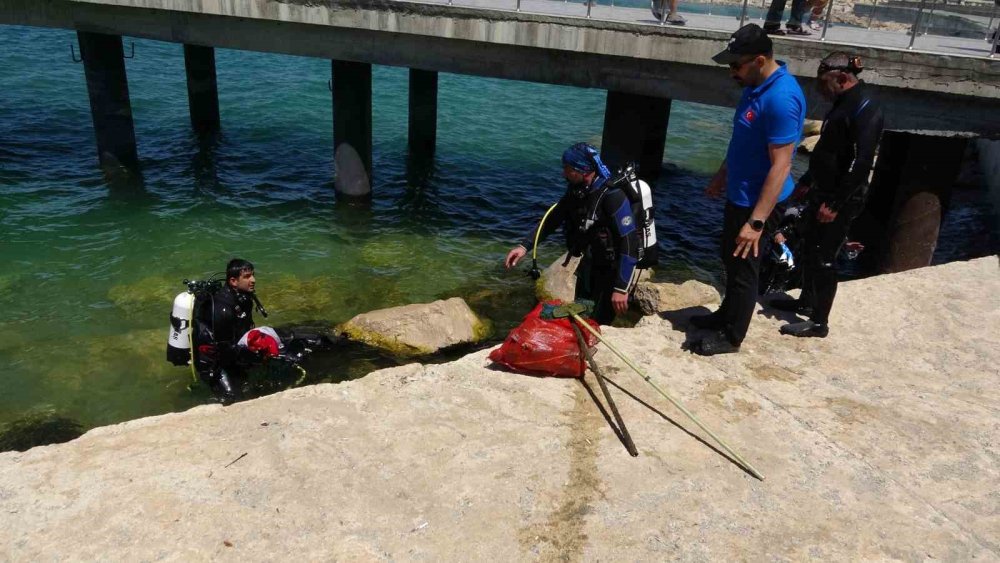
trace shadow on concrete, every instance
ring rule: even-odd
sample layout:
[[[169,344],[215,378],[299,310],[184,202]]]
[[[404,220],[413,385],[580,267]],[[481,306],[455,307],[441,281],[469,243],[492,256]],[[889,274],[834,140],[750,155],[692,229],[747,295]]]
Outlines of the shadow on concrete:
[[[772,300],[793,299],[786,293],[775,294],[771,294],[770,298],[765,301],[759,300],[762,306],[762,310],[756,313],[757,316],[762,316],[769,319],[773,319],[788,323],[793,323],[801,321],[804,317],[799,316],[793,312],[779,310],[774,308],[769,305]]]
[[[593,390],[583,377],[578,379],[604,418],[608,425],[612,429],[619,441],[626,450],[627,453],[628,449],[624,436],[621,430],[615,423],[604,406],[599,400]]]
[[[701,437],[691,432],[661,411],[639,398],[634,394],[623,387],[610,378],[605,377],[605,381],[635,401],[689,436],[702,444],[720,456],[725,459],[751,477],[757,479],[749,470],[728,454],[705,440]]]
[[[659,316],[671,323],[673,330],[685,333],[685,340],[681,345],[681,350],[690,350],[692,344],[697,341],[701,340],[702,335],[710,333],[712,331],[699,329],[691,325],[690,318],[694,316],[709,314],[711,310],[704,306],[695,306],[676,310],[661,312]]]

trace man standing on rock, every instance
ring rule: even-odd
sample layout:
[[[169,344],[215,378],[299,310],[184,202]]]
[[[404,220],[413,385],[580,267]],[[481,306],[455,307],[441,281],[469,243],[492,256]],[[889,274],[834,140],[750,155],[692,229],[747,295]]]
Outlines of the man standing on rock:
[[[771,307],[807,315],[809,320],[781,326],[781,333],[801,337],[825,337],[828,333],[828,319],[837,290],[837,258],[846,239],[851,222],[864,208],[868,190],[868,181],[883,128],[883,115],[881,107],[868,86],[857,78],[863,67],[860,57],[841,52],[834,52],[822,60],[817,70],[817,87],[822,96],[833,104],[824,121],[821,137],[810,158],[809,170],[798,182],[806,190],[809,202],[798,230],[803,238],[803,255],[805,270],[802,299],[772,301]]]
[[[782,62],[774,60],[772,42],[762,28],[750,23],[733,33],[726,48],[712,58],[716,63],[729,65],[731,77],[744,88],[733,122],[734,128],[725,160],[705,190],[706,195],[715,199],[725,192],[726,200],[720,248],[726,275],[725,297],[719,309],[713,314],[691,317],[694,327],[713,330],[711,334],[692,344],[691,351],[704,355],[738,352],[747,332],[756,303],[761,251],[760,240],[768,241],[777,219],[774,208],[789,197],[795,185],[790,175],[793,154],[800,138],[806,111],[806,102],[801,88]]]
[[[562,226],[570,255],[584,257],[579,266],[576,296],[595,301],[592,318],[601,324],[610,324],[618,313],[623,313],[628,309],[630,296],[639,274],[640,241],[632,205],[624,192],[610,182],[611,173],[603,163],[596,148],[586,143],[577,143],[566,150],[562,156],[564,178],[567,182],[567,190],[540,225],[531,231],[520,245],[510,250],[505,259],[505,267],[509,269],[515,266],[534,245],[536,236],[539,242]]]

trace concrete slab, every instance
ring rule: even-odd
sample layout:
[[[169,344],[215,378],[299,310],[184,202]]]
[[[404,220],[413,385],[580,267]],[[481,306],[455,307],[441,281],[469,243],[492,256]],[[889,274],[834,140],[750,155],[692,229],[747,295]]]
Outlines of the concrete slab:
[[[825,340],[796,340],[780,336],[772,310],[760,309],[741,354],[705,359],[679,350],[690,309],[647,318],[635,329],[607,329],[605,335],[762,471],[767,480],[756,481],[713,448],[706,437],[604,349],[596,357],[613,382],[612,392],[641,455],[630,458],[594,403],[595,381],[527,377],[489,369],[484,351],[446,365],[394,367],[345,384],[308,387],[225,408],[213,406],[93,430],[75,442],[0,455],[0,553],[13,560],[60,559],[268,560],[288,558],[394,560],[564,560],[897,559],[1000,560],[1000,393],[997,389],[1000,323],[1000,264],[996,256],[843,284]]]

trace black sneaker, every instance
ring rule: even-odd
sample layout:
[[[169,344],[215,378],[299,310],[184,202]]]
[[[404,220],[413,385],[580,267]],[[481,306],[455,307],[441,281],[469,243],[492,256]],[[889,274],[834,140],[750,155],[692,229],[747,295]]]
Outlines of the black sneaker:
[[[707,336],[700,341],[695,343],[691,347],[691,351],[699,355],[705,356],[709,356],[739,352],[741,346],[732,344],[725,332],[719,331]]]
[[[790,335],[798,337],[814,337],[823,338],[828,335],[829,329],[827,324],[819,324],[807,319],[807,321],[783,325],[780,329],[780,334]]]
[[[777,299],[769,302],[768,306],[781,311],[791,312],[806,316],[812,315],[812,307],[804,303],[799,299]]]
[[[780,24],[771,24],[765,23],[763,27],[764,32],[769,35],[785,35],[785,31],[781,30]]]
[[[696,328],[701,329],[706,329],[717,330],[723,328],[725,324],[724,320],[717,310],[716,312],[709,314],[692,316],[689,320],[690,324]]]
[[[786,25],[785,35],[802,36],[812,36],[811,32],[807,30],[800,26],[790,26]]]

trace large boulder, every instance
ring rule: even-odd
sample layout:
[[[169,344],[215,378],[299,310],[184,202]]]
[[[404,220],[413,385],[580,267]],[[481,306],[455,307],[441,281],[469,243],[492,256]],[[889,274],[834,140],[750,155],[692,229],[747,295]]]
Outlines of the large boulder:
[[[565,253],[543,271],[536,283],[536,295],[539,301],[546,301],[556,299],[571,303],[575,298],[576,282],[576,271],[580,263],[581,257],[573,257],[565,267],[562,265],[566,259],[568,253]]]
[[[705,305],[717,304],[721,302],[721,298],[717,290],[710,285],[693,280],[689,280],[681,284],[645,282],[639,283],[635,292],[635,300],[643,314],[652,315],[661,312]]]
[[[398,355],[410,356],[431,354],[447,347],[477,342],[487,337],[490,332],[490,324],[476,315],[463,299],[456,297],[425,304],[414,304],[378,310],[358,315],[339,327],[339,331],[352,340],[362,342],[385,350]]]
[[[815,135],[804,138],[799,145],[798,150],[805,153],[810,154],[812,153],[820,138],[820,135]]]
[[[803,138],[820,135],[822,129],[823,121],[817,120],[806,119],[804,122],[802,134]]]

